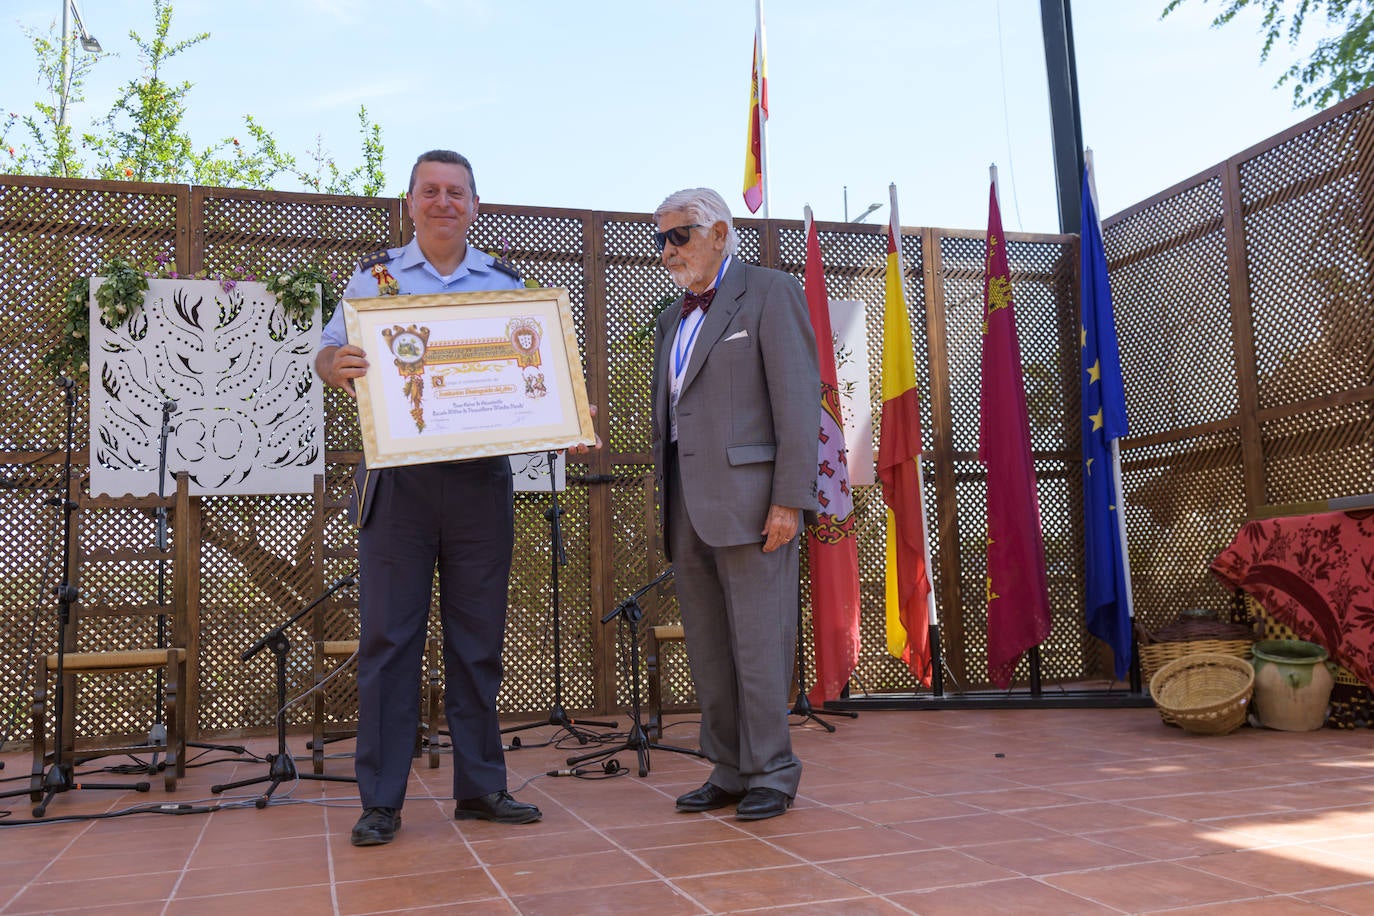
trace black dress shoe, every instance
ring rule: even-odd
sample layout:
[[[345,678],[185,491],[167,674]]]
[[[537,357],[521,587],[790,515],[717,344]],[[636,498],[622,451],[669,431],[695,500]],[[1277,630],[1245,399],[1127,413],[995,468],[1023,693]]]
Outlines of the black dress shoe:
[[[784,814],[792,804],[793,798],[778,790],[765,787],[756,787],[749,790],[737,807],[736,820],[760,820],[774,817]]]
[[[401,817],[398,808],[370,807],[365,809],[363,814],[352,829],[351,842],[353,846],[370,846],[390,843],[401,826]]]
[[[735,803],[745,796],[730,792],[719,787],[708,781],[699,788],[676,799],[676,807],[678,811],[687,812],[701,812],[719,809]]]
[[[481,797],[459,800],[454,815],[455,819],[462,820],[479,819],[508,824],[523,824],[540,820],[543,814],[535,805],[517,802],[507,790],[501,790]]]

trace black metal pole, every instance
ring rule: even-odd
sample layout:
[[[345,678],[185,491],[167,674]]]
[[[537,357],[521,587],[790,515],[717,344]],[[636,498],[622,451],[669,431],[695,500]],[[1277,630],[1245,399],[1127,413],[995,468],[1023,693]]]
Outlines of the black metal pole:
[[[1076,233],[1080,232],[1080,184],[1083,166],[1083,143],[1070,8],[1070,0],[1041,0],[1041,16],[1051,114],[1053,156],[1061,233]]]

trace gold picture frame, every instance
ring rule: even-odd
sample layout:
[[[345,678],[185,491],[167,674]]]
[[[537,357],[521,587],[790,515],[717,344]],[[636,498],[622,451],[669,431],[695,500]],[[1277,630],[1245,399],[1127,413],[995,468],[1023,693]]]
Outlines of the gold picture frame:
[[[542,288],[478,292],[379,297],[341,300],[349,340],[367,353],[368,373],[354,381],[366,466],[377,468],[561,449],[576,445],[594,445],[595,436],[567,289]]]

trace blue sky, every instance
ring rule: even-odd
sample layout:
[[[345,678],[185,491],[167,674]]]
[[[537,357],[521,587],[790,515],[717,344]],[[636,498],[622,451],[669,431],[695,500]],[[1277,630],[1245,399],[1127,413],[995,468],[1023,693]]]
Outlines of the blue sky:
[[[436,146],[458,149],[474,161],[481,198],[498,203],[644,212],[680,186],[718,187],[740,217],[749,215],[740,198],[754,0],[396,0],[383,6],[372,0],[175,0],[172,38],[208,31],[212,37],[172,61],[164,78],[192,81],[187,125],[198,147],[242,132],[249,113],[297,156],[321,143],[346,169],[360,162],[357,111],[361,104],[383,128],[389,193],[401,193],[416,153]],[[903,225],[985,228],[988,165],[998,164],[1004,225],[1010,230],[1054,232],[1058,229],[1039,0],[765,0],[771,115],[768,128],[772,216],[797,219],[808,202],[822,221],[844,219],[846,186],[850,218],[875,201],[885,205],[867,221],[885,222],[888,183],[896,182]],[[1290,90],[1273,85],[1296,51],[1280,45],[1269,65],[1259,65],[1259,16],[1247,14],[1222,30],[1208,27],[1217,5],[1196,0],[1161,22],[1162,0],[1078,0],[1072,9],[1085,140],[1094,150],[1101,213],[1114,213],[1296,123],[1313,112],[1292,110]],[[152,0],[83,0],[82,18],[106,50],[70,120],[77,129],[107,113],[117,87],[141,73],[130,30],[152,36]],[[0,26],[0,109],[27,114],[42,91],[25,27],[43,33],[60,20],[61,0],[5,0]]]

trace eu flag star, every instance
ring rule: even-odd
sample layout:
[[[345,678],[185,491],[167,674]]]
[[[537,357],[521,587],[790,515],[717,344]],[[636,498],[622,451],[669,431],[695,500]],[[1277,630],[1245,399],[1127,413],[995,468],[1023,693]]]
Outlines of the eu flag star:
[[[1100,381],[1101,372],[1100,363],[1100,359],[1087,369],[1090,383],[1096,383]]]
[[[1104,410],[1100,407],[1097,412],[1091,416],[1092,424],[1092,431],[1095,432],[1104,428]]]

